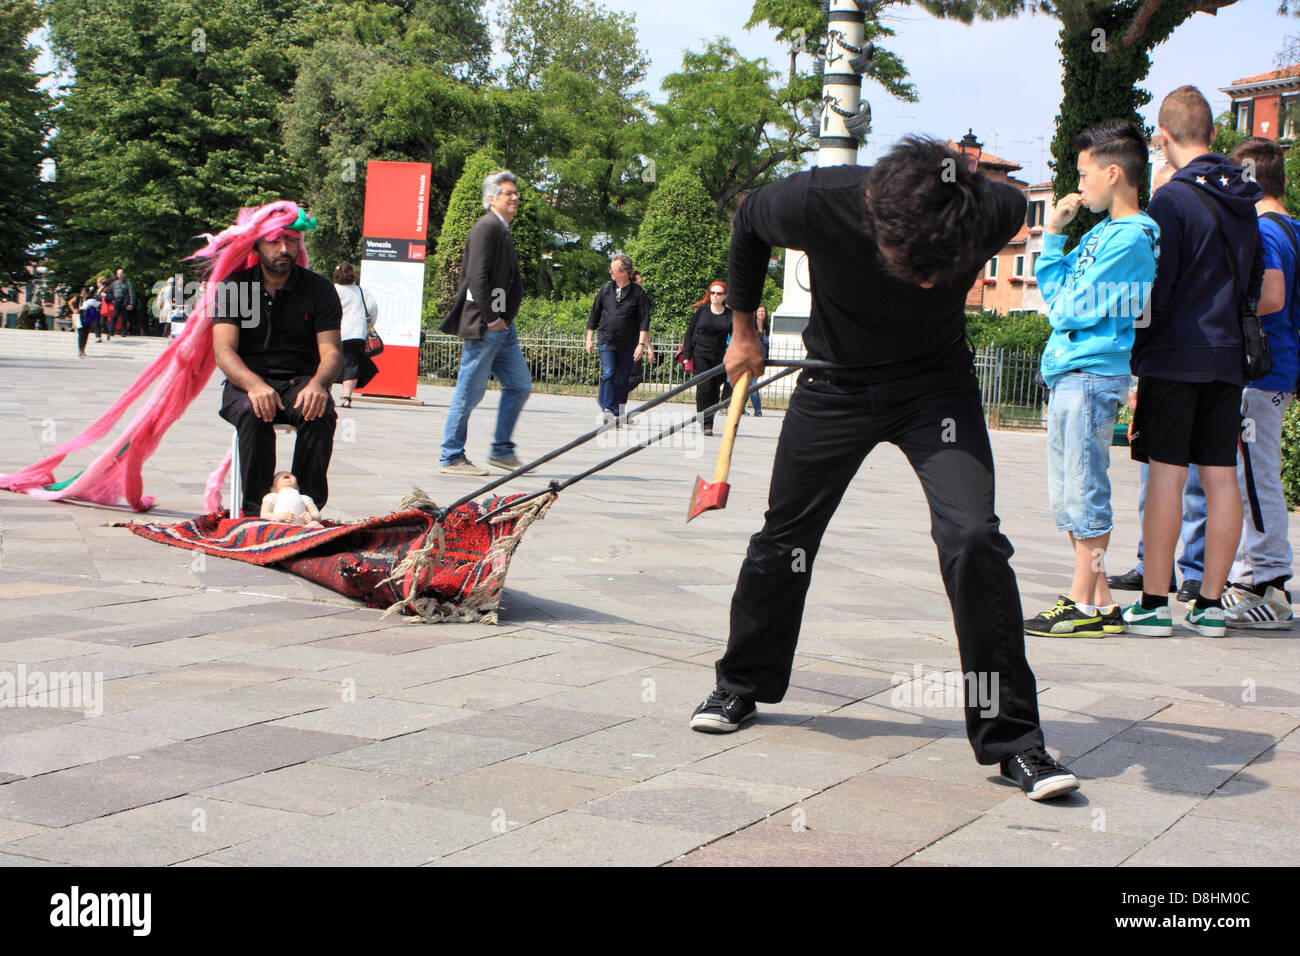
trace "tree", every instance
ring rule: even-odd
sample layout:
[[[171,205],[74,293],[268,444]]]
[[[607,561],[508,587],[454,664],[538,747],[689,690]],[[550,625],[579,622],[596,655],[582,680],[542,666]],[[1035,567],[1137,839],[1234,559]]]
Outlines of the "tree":
[[[794,120],[798,129],[808,137],[809,148],[816,148],[816,132],[822,108],[824,61],[827,49],[830,27],[828,13],[819,0],[755,0],[746,29],[764,24],[776,30],[778,40],[790,44],[787,84],[776,93]],[[859,4],[865,15],[863,43],[871,48],[871,56],[861,69],[864,82],[862,98],[869,102],[869,82],[874,82],[895,98],[907,102],[914,102],[917,98],[916,88],[908,79],[908,72],[900,57],[880,45],[880,40],[896,35],[884,22],[888,5],[909,0],[884,0],[878,3]],[[808,55],[815,66],[805,74],[798,73],[797,64],[799,54]]]
[[[710,283],[727,276],[728,230],[715,218],[713,202],[694,170],[683,167],[671,171],[659,182],[651,196],[638,235],[628,251],[642,275],[651,300],[651,330],[653,336],[663,336],[672,331],[683,333],[690,318],[691,305],[699,299]]]
[[[111,266],[123,266],[139,287],[173,271],[177,261],[195,249],[194,235],[231,222],[238,207],[296,195],[297,177],[282,148],[276,112],[294,76],[286,51],[296,28],[291,4],[277,0],[51,0],[48,7],[53,48],[76,77],[56,110],[57,132],[50,146],[58,167],[54,184],[56,246],[51,256],[60,281],[76,283]]]
[[[646,96],[638,90],[649,64],[638,42],[635,18],[584,0],[512,0],[503,6],[497,20],[504,50],[511,57],[502,74],[508,94],[527,95],[536,109],[532,125],[520,125],[510,140],[522,143],[512,167],[534,182],[553,211],[553,269],[546,278],[552,294],[586,294],[606,279],[609,255],[621,248],[638,223],[653,180],[642,159],[647,149]]]
[[[634,16],[616,13],[588,0],[509,0],[500,10],[496,22],[500,31],[502,48],[510,60],[503,73],[506,86],[518,89],[538,89],[548,68],[557,65],[594,81],[603,89],[627,94],[644,80],[648,63],[645,53],[638,47]]]
[[[1211,144],[1211,151],[1225,156],[1241,142],[1247,138],[1247,134],[1237,131],[1230,111],[1226,111],[1215,118],[1215,137]]]
[[[303,29],[311,45],[299,52],[293,93],[283,109],[285,146],[292,164],[301,171],[302,194],[321,225],[308,239],[312,255],[330,261],[354,259],[360,249],[367,160],[426,161],[433,165],[429,210],[431,221],[440,218],[466,156],[485,143],[483,86],[489,79],[490,40],[482,14],[483,0],[379,0],[364,4],[333,3],[315,15]]]
[[[26,41],[40,21],[32,0],[15,0],[0,6],[0,282],[27,282],[33,249],[44,237],[47,189],[40,174],[46,152],[44,144],[50,128],[51,99],[39,86],[41,78],[33,66],[39,52]]]
[[[660,175],[681,168],[695,170],[713,203],[716,218],[726,219],[742,194],[796,170],[803,155],[816,149],[818,142],[771,83],[779,75],[768,68],[764,59],[747,60],[723,38],[708,42],[701,54],[684,50],[681,70],[666,77],[662,84],[668,95],[666,102],[652,107],[657,119],[653,132],[655,168]]]
[[[499,156],[489,148],[475,153],[465,161],[463,171],[452,192],[440,231],[431,274],[426,277],[424,325],[435,328],[454,302],[458,288],[464,248],[472,227],[485,212],[482,201],[482,185],[486,176],[503,168]],[[542,266],[543,222],[546,206],[530,183],[519,180],[520,205],[509,229],[518,254],[526,295],[537,289]]]
[[[1054,16],[1062,22],[1058,43],[1062,56],[1064,94],[1052,143],[1054,197],[1059,198],[1078,189],[1078,176],[1072,140],[1080,131],[1108,119],[1130,119],[1143,127],[1139,110],[1152,100],[1151,94],[1140,86],[1151,68],[1150,52],[1196,12],[1212,13],[1237,0],[1018,0],[917,0],[929,13],[970,23],[974,18],[989,19],[1012,16],[1031,10]],[[1067,233],[1077,241],[1100,217],[1084,208],[1067,227]],[[1283,0],[1279,12],[1286,12],[1296,0]],[[1148,193],[1144,183],[1140,197],[1144,202]]]

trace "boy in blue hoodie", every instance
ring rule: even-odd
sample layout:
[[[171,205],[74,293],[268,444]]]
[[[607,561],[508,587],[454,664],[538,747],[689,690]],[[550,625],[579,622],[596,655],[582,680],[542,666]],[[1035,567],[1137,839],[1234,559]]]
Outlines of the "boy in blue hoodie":
[[[1112,120],[1083,131],[1072,144],[1078,152],[1079,192],[1063,197],[1046,217],[1044,247],[1034,270],[1049,306],[1049,319],[1053,330],[1042,359],[1041,373],[1050,391],[1047,412],[1049,500],[1059,529],[1067,533],[1074,557],[1074,574],[1069,594],[1061,596],[1056,605],[1024,623],[1026,634],[1062,637],[1099,637],[1124,630],[1120,609],[1111,600],[1103,560],[1113,524],[1108,474],[1110,442],[1118,409],[1127,399],[1134,326],[1148,305],[1159,252],[1159,228],[1138,208],[1138,189],[1147,169],[1147,148],[1141,130],[1130,121]],[[1062,230],[1085,203],[1091,211],[1108,214],[1067,254]]]
[[[1147,213],[1160,225],[1161,254],[1152,299],[1152,322],[1136,331],[1131,368],[1139,379],[1132,437],[1132,458],[1149,463],[1148,491],[1143,519],[1144,579],[1142,598],[1123,611],[1129,632],[1149,636],[1172,636],[1167,589],[1181,523],[1181,501],[1189,464],[1196,464],[1206,500],[1205,559],[1200,593],[1189,609],[1182,625],[1203,636],[1224,636],[1225,622],[1221,598],[1242,530],[1242,508],[1236,473],[1243,387],[1247,381],[1239,305],[1242,297],[1257,301],[1264,272],[1255,204],[1262,195],[1259,185],[1220,155],[1209,151],[1215,131],[1208,102],[1195,87],[1183,86],[1166,96],[1157,115],[1158,139],[1175,174],[1152,195]]]

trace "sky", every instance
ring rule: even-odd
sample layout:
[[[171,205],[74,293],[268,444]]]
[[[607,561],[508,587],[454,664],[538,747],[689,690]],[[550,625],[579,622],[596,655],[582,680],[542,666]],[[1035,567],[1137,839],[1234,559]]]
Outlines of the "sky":
[[[912,104],[895,101],[884,89],[867,81],[862,89],[873,110],[873,132],[859,154],[859,163],[869,164],[893,142],[912,131],[957,140],[970,128],[988,151],[1025,167],[1014,175],[1034,184],[1051,178],[1047,164],[1054,120],[1062,96],[1059,51],[1055,48],[1059,21],[1040,15],[966,25],[936,19],[915,7],[891,11],[889,23],[898,35],[882,44],[903,58],[920,97]],[[1186,82],[1197,85],[1209,100],[1216,116],[1228,107],[1229,98],[1218,90],[1236,79],[1274,69],[1285,36],[1300,34],[1300,18],[1278,16],[1276,0],[1241,0],[1213,15],[1196,13],[1152,52],[1152,66],[1145,87],[1154,97],[1143,113],[1147,124],[1153,125],[1161,96]],[[775,69],[786,70],[789,54],[766,26],[745,31],[753,0],[600,0],[607,8],[628,14],[651,61],[645,87],[655,100],[662,100],[661,79],[679,69],[683,49],[700,50],[709,38],[723,35],[747,58],[765,57]],[[42,56],[37,69],[52,70],[50,58]],[[800,68],[811,69],[808,57],[800,57]]]
[[[1009,20],[968,25],[935,19],[918,8],[892,12],[889,24],[898,35],[882,44],[903,58],[920,95],[918,103],[897,102],[881,87],[865,82],[863,91],[873,110],[873,133],[858,160],[867,165],[891,143],[911,131],[957,139],[971,127],[989,152],[1026,166],[1016,176],[1035,184],[1051,177],[1046,162],[1055,118],[1062,96],[1059,52],[1055,46],[1060,22],[1038,14]],[[1241,0],[1213,15],[1197,13],[1152,53],[1152,68],[1145,87],[1154,97],[1144,113],[1152,126],[1161,96],[1184,83],[1196,84],[1209,100],[1216,116],[1228,106],[1229,98],[1218,90],[1236,79],[1272,70],[1285,35],[1300,34],[1300,18],[1277,16],[1277,0]],[[640,41],[652,60],[646,90],[660,100],[659,81],[679,68],[683,47],[698,51],[709,37],[724,35],[747,58],[764,57],[776,68],[785,70],[789,54],[767,27],[744,31],[753,0],[601,0],[606,7],[634,15]]]

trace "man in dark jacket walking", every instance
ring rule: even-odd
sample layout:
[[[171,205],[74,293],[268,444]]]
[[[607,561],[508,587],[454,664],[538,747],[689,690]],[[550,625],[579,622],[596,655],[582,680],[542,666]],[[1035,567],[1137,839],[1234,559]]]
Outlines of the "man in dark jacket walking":
[[[1209,147],[1215,131],[1209,104],[1194,86],[1182,86],[1165,97],[1158,114],[1158,139],[1175,174],[1153,194],[1147,213],[1160,226],[1160,256],[1152,295],[1150,322],[1136,327],[1130,368],[1139,378],[1132,436],[1132,458],[1149,464],[1148,490],[1143,518],[1144,578],[1142,598],[1123,612],[1129,632],[1147,636],[1172,636],[1167,590],[1181,523],[1181,500],[1189,464],[1196,464],[1205,493],[1207,517],[1204,569],[1200,592],[1182,624],[1204,636],[1224,636],[1225,626],[1221,597],[1241,532],[1242,514],[1236,471],[1242,388],[1247,382],[1239,303],[1244,296],[1257,301],[1263,276],[1255,202],[1263,195],[1259,186]]]
[[[495,375],[502,388],[489,464],[510,471],[520,466],[511,434],[531,389],[531,374],[521,351],[513,322],[523,297],[523,285],[517,252],[508,229],[519,208],[519,193],[515,174],[501,170],[484,178],[482,204],[488,211],[472,228],[464,250],[457,298],[440,330],[464,338],[463,356],[446,423],[440,458],[441,473],[482,476],[489,473],[471,462],[465,454],[468,418],[484,395],[489,375]]]
[[[644,356],[653,360],[649,336],[648,299],[642,287],[634,281],[635,271],[629,256],[619,254],[612,259],[610,265],[611,280],[603,285],[595,298],[587,323],[585,345],[588,355],[597,349],[597,334],[601,368],[598,398],[606,422],[620,415],[628,400],[632,368]]]

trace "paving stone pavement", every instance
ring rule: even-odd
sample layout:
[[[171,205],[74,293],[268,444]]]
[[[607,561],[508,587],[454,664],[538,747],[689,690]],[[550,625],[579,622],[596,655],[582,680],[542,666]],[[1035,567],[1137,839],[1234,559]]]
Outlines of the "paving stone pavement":
[[[508,576],[499,625],[422,625],[372,611],[286,573],[167,548],[106,525],[135,517],[124,508],[52,503],[0,491],[0,674],[69,674],[81,707],[0,707],[0,865],[567,864],[688,865],[1260,865],[1300,860],[1300,720],[1300,643],[1290,631],[1231,633],[1225,638],[1027,640],[1049,747],[1084,779],[1079,794],[1036,805],[974,760],[953,701],[923,696],[924,676],[961,669],[919,485],[895,448],[878,448],[854,482],[820,552],[790,694],[743,731],[723,737],[692,733],[686,720],[712,685],[712,665],[725,642],[731,589],[749,536],[760,526],[781,414],[744,419],[733,462],[729,507],[683,524],[695,476],[710,474],[715,444],[694,430],[572,487],[524,538]],[[157,352],[157,343],[134,340],[96,346],[79,362],[70,335],[17,333],[0,336],[0,472],[27,465],[93,422]],[[474,489],[476,481],[437,474],[437,452],[451,390],[422,384],[422,407],[362,401],[341,412],[326,517],[359,517],[389,511],[415,485],[442,502]],[[1027,615],[1043,609],[1066,587],[1072,559],[1047,510],[1042,434],[993,433],[1000,507]],[[230,428],[217,417],[218,375],[146,463],[145,490],[159,498],[151,520],[178,520],[199,513],[205,480],[228,448]],[[525,458],[557,446],[596,423],[593,399],[533,394],[515,435]],[[1127,570],[1136,542],[1137,466],[1119,449],[1111,468],[1117,517],[1110,569]],[[517,484],[531,490],[613,454],[627,435],[605,436]],[[498,394],[492,390],[470,422],[470,457],[485,460]],[[651,417],[656,430],[687,411],[674,404]],[[83,451],[59,470],[64,478],[90,461]]]

